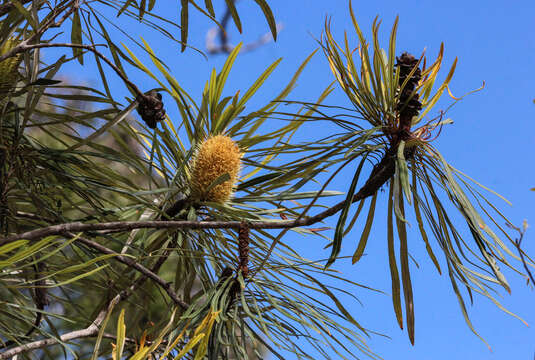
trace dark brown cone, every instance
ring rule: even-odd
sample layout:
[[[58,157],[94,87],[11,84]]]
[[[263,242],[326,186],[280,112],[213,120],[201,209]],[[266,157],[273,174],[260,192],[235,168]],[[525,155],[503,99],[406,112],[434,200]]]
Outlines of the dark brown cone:
[[[243,221],[239,229],[238,241],[239,261],[239,267],[245,280],[249,273],[248,264],[249,244],[249,240],[250,230],[248,224]]]
[[[418,67],[408,80],[400,94],[399,101],[396,107],[399,118],[399,128],[393,129],[392,134],[391,142],[380,162],[375,165],[366,183],[355,196],[365,198],[372,195],[380,189],[395,173],[398,146],[401,140],[407,140],[411,135],[410,130],[412,118],[418,115],[422,107],[418,94],[412,94],[421,78],[421,71]],[[401,87],[414,68],[418,64],[418,60],[412,55],[406,52],[397,58],[397,71],[399,71],[399,87]],[[413,149],[405,149],[404,154],[406,160],[412,159],[415,153],[414,147]]]
[[[138,96],[137,100],[139,103],[137,110],[139,114],[148,126],[152,129],[156,128],[158,122],[165,119],[165,111],[163,107],[162,97],[161,94],[154,91],[152,91],[142,96]]]
[[[421,78],[421,70],[417,68],[407,82],[401,92],[396,109],[399,113],[400,130],[400,134],[402,138],[406,137],[410,131],[411,121],[414,116],[418,115],[422,107],[418,94],[412,94]],[[401,87],[414,68],[418,64],[418,60],[412,55],[405,52],[399,58],[398,56],[396,65],[399,72],[399,86]]]

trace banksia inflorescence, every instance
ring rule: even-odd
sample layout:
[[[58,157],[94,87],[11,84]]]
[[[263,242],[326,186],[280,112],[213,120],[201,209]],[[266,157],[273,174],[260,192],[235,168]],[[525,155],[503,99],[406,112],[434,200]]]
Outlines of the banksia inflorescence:
[[[192,160],[191,168],[190,183],[193,200],[208,201],[222,204],[228,201],[232,197],[234,185],[236,184],[241,165],[241,159],[242,155],[237,144],[229,136],[219,135],[209,138],[200,144]],[[221,183],[214,186],[215,181],[225,174],[229,174],[229,179]]]
[[[12,90],[15,86],[19,75],[18,68],[22,60],[22,54],[18,54],[14,56],[6,59],[0,63],[0,99],[5,97],[8,92]],[[12,39],[8,39],[0,48],[0,55],[4,55],[18,44],[18,41]]]

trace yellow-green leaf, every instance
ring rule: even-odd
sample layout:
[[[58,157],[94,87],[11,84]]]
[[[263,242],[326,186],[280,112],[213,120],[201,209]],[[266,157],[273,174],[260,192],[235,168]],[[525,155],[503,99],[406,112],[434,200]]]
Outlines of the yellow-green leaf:
[[[117,326],[117,338],[116,340],[117,342],[115,350],[115,356],[117,360],[121,359],[124,347],[125,341],[126,327],[124,321],[125,309],[122,309],[119,316]]]

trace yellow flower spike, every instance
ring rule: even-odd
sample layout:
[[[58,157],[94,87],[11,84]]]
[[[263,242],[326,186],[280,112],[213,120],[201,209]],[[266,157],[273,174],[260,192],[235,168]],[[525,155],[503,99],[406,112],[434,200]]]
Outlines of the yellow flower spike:
[[[222,135],[218,135],[209,138],[200,144],[191,162],[191,167],[190,184],[193,198],[202,201],[209,201],[223,204],[230,199],[233,193],[233,189],[236,183],[241,166],[241,160],[242,154],[238,146],[230,137]],[[229,174],[229,179],[221,183],[214,186],[214,184],[219,178],[225,174]]]
[[[22,53],[15,56],[6,59],[0,63],[0,99],[4,97],[15,85],[17,81],[18,77],[18,67],[22,60]],[[8,39],[0,48],[0,55],[4,55],[18,44],[18,41],[12,39]]]

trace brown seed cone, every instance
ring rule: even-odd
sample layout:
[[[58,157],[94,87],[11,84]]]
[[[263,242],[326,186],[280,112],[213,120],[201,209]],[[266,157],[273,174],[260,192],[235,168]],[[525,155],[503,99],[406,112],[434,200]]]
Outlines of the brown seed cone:
[[[399,114],[399,119],[400,125],[399,129],[402,133],[402,137],[406,137],[410,131],[411,122],[413,117],[418,115],[422,107],[418,94],[411,95],[421,79],[421,70],[417,68],[407,82],[401,91],[396,109]],[[398,56],[396,65],[399,72],[399,86],[401,87],[407,79],[414,68],[418,64],[418,60],[412,55],[405,52],[399,58]]]
[[[144,96],[138,96],[137,100],[139,104],[137,110],[139,114],[148,126],[152,129],[156,128],[158,122],[165,120],[165,111],[163,107],[162,97],[161,94],[154,91],[152,91]]]
[[[239,268],[241,271],[244,278],[248,278],[247,277],[249,273],[248,264],[249,246],[249,242],[250,230],[248,224],[243,221],[239,229],[238,241],[239,261]]]

